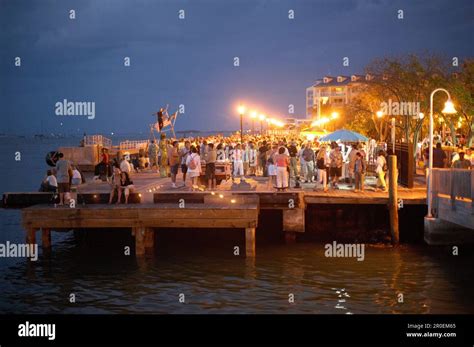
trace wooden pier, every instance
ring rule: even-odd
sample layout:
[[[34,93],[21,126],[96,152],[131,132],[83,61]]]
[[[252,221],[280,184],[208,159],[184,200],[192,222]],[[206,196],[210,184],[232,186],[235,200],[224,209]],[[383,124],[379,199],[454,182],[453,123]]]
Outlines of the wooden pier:
[[[108,204],[110,186],[105,182],[97,182],[91,181],[78,187],[77,192],[72,195],[75,200],[74,206],[55,206],[52,193],[5,193],[2,202],[4,208],[22,208],[22,224],[27,232],[27,243],[36,243],[36,233],[41,230],[43,247],[51,249],[50,231],[65,231],[73,229],[102,228],[128,228],[135,237],[135,252],[137,256],[143,255],[145,251],[154,249],[155,241],[154,232],[160,228],[236,228],[245,233],[246,247],[246,256],[251,257],[255,256],[255,236],[258,225],[260,210],[281,210],[283,231],[287,242],[295,241],[297,233],[305,233],[306,223],[311,223],[305,216],[307,205],[342,205],[347,206],[352,204],[375,205],[387,205],[389,201],[388,193],[375,190],[369,187],[365,192],[355,192],[343,186],[337,190],[313,190],[314,184],[303,185],[303,189],[291,189],[285,193],[267,189],[266,178],[247,178],[245,185],[251,189],[240,190],[238,183],[226,182],[213,191],[191,191],[187,188],[171,189],[170,178],[159,178],[158,174],[147,172],[133,175],[135,190],[130,196],[128,204]],[[405,205],[413,204],[426,205],[426,191],[424,185],[413,189],[399,188],[398,195]]]

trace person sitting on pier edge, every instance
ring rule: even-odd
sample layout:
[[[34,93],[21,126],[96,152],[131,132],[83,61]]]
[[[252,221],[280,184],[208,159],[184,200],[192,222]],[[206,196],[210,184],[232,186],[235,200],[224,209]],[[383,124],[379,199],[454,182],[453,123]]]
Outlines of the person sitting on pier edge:
[[[186,164],[188,168],[188,174],[191,179],[191,187],[193,191],[198,189],[199,179],[201,172],[201,163],[200,156],[199,156],[197,148],[195,146],[191,146],[190,150],[191,152],[186,161]]]
[[[289,160],[289,156],[285,152],[285,147],[281,146],[278,150],[278,154],[274,155],[277,173],[276,180],[277,190],[285,191],[288,187],[288,167],[290,163]]]
[[[115,196],[115,191],[117,191],[118,198],[117,203],[121,202],[120,201],[120,196],[118,193],[120,192],[121,182],[121,172],[119,166],[117,162],[114,162],[113,167],[113,173],[111,181],[111,189],[109,199],[109,204],[112,204],[112,202]]]
[[[169,151],[169,158],[171,177],[172,184],[172,188],[177,188],[176,183],[176,178],[178,173],[179,167],[179,155],[178,148],[179,142],[175,140],[174,142],[173,140],[172,146]]]
[[[119,189],[118,199],[117,203],[120,203],[122,194],[122,192],[124,192],[125,202],[125,204],[128,204],[128,200],[130,192],[134,187],[129,175],[127,172],[121,172],[120,186]]]
[[[209,143],[208,145],[208,149],[206,157],[206,178],[208,182],[208,188],[211,189],[215,189],[216,187],[215,164],[217,157],[217,152],[215,148],[213,143]]]
[[[378,178],[377,185],[382,187],[383,192],[387,192],[387,185],[385,179],[385,175],[387,171],[387,162],[384,155],[384,151],[383,150],[379,150],[378,155],[376,162],[376,173]]]
[[[64,158],[64,153],[59,153],[59,159],[56,164],[57,179],[58,185],[59,194],[60,198],[59,205],[64,205],[65,201],[65,195],[70,192],[70,179],[72,175],[70,175],[71,171],[71,167],[69,161]]]
[[[52,170],[47,170],[47,174],[46,178],[42,181],[39,191],[42,192],[57,192],[58,188],[58,185],[57,180]]]

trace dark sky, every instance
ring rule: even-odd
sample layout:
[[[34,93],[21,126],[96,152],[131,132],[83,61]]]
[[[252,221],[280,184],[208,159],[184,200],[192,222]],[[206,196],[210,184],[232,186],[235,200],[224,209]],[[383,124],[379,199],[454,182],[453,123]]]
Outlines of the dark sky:
[[[151,115],[160,105],[168,103],[173,111],[180,104],[185,104],[185,114],[177,121],[177,129],[220,130],[237,129],[239,122],[235,109],[239,99],[270,114],[285,118],[289,104],[294,104],[296,116],[305,117],[305,88],[323,75],[360,73],[373,58],[410,53],[430,52],[461,59],[473,56],[474,0],[450,0],[357,1],[345,0],[198,0],[182,1],[160,0],[126,1],[122,0],[68,1],[0,0],[0,94],[1,112],[0,133],[33,133],[44,132],[83,133],[117,133],[146,132],[153,119]],[[96,117],[91,121],[83,116],[57,116],[54,111],[55,103],[64,99],[71,101],[95,101]],[[14,67],[14,60],[18,55],[22,60],[22,67]],[[131,57],[131,67],[123,67],[123,58]],[[350,58],[350,67],[342,66],[342,57]],[[76,10],[76,20],[69,19],[69,9]],[[178,17],[179,9],[184,9],[186,18],[182,21]],[[295,10],[295,20],[288,20],[289,9]],[[404,10],[404,20],[397,20],[398,9]],[[240,67],[233,67],[233,59],[240,57]]]

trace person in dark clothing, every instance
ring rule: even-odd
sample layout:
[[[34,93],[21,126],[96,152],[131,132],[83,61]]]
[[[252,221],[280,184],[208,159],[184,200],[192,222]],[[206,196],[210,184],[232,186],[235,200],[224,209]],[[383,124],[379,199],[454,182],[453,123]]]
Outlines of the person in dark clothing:
[[[436,168],[445,168],[446,166],[447,160],[447,156],[445,152],[444,152],[442,148],[441,143],[437,142],[436,147],[433,151],[433,167]]]

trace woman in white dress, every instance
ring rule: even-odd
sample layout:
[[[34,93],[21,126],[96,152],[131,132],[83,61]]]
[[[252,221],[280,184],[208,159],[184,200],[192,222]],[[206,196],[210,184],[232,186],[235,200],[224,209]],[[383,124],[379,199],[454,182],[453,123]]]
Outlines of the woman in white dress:
[[[187,174],[191,179],[191,187],[193,191],[198,189],[199,182],[199,178],[201,174],[201,160],[196,147],[195,146],[191,146],[190,150],[191,154],[187,156],[186,163],[188,169],[187,170]]]
[[[278,150],[278,146],[277,144],[273,144],[272,148],[267,154],[267,168],[269,180],[268,179],[268,184],[267,188],[271,190],[276,185],[277,167],[275,161],[275,154],[276,156]]]

